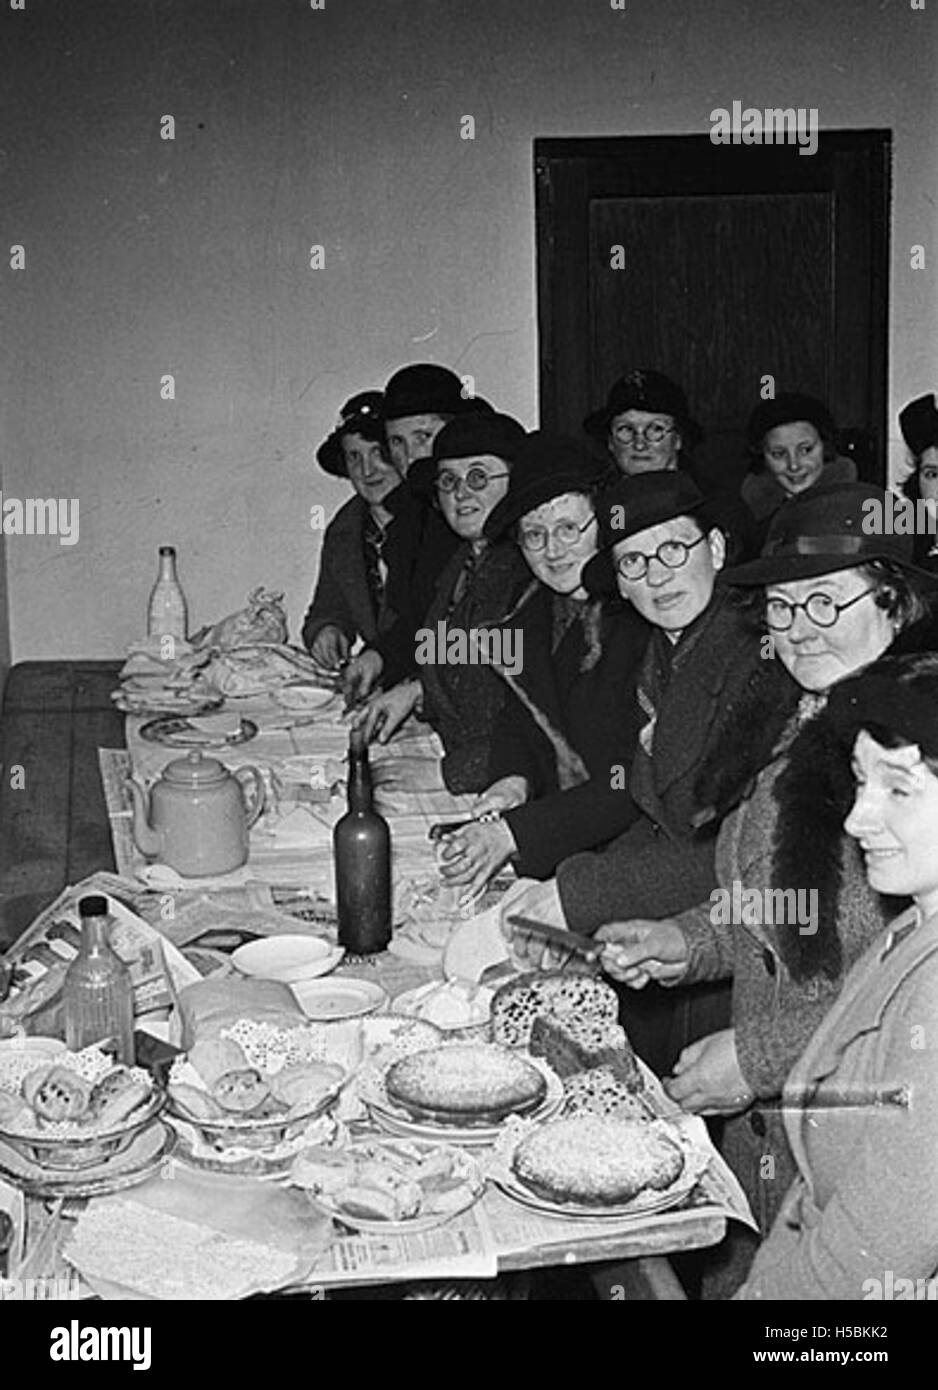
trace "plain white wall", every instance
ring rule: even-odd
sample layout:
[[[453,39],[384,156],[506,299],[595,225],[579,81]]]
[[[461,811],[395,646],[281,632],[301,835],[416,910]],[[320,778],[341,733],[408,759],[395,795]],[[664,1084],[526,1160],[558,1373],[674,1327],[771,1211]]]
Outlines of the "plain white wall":
[[[79,498],[80,543],[68,548],[53,537],[6,537],[13,658],[116,655],[141,631],[159,543],[176,543],[193,628],[239,606],[255,583],[285,588],[294,633],[315,577],[319,539],[308,527],[310,505],[337,506],[347,490],[317,470],[312,455],[348,394],[381,384],[399,363],[433,359],[474,375],[477,389],[530,425],[536,424],[533,141],[538,136],[706,133],[713,106],[818,106],[822,128],[892,127],[895,153],[890,349],[891,416],[911,396],[936,386],[935,163],[937,4],[916,12],[906,0],[628,0],[624,13],[598,0],[327,0],[323,11],[293,0],[162,0],[158,7],[113,0],[48,0],[0,17],[6,72],[4,239],[27,247],[26,272],[3,271],[4,333],[0,342],[0,443],[6,495]],[[924,242],[929,268],[911,272],[908,247]],[[176,401],[160,400],[161,374],[175,374]],[[325,246],[325,270],[309,270],[309,246]],[[161,115],[175,116],[176,140],[159,139]],[[475,116],[476,140],[459,139],[462,115]]]

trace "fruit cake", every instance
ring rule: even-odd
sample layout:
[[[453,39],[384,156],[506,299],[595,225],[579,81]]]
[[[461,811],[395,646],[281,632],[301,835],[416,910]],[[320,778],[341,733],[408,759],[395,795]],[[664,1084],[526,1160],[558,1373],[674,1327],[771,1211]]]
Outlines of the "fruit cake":
[[[679,1178],[685,1163],[680,1147],[667,1133],[660,1122],[648,1123],[586,1115],[579,1115],[542,1124],[526,1136],[516,1150],[511,1164],[516,1178],[534,1194],[553,1203],[595,1206],[626,1204],[645,1190],[664,1191]]]
[[[574,1017],[593,1022],[615,1025],[618,1014],[618,998],[611,986],[591,976],[566,974],[562,972],[544,972],[525,974],[501,987],[492,1001],[491,1015],[493,1041],[507,1047],[528,1048],[535,1020],[544,1014],[558,1019]]]

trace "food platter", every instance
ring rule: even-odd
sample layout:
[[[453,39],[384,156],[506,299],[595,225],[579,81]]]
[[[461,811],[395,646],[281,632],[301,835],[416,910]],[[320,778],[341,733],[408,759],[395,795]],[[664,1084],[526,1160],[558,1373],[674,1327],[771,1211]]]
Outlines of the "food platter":
[[[417,1234],[443,1224],[478,1201],[485,1189],[485,1179],[479,1163],[462,1149],[423,1141],[380,1139],[358,1141],[335,1153],[334,1162],[347,1161],[362,1177],[366,1186],[348,1189],[366,1198],[369,1171],[378,1173],[377,1181],[383,1181],[386,1186],[374,1190],[378,1198],[393,1190],[393,1182],[387,1181],[397,1171],[404,1180],[409,1172],[414,1175],[410,1185],[420,1187],[419,1176],[421,1165],[447,1169],[440,1209],[419,1211],[414,1215],[400,1220],[384,1219],[359,1213],[345,1204],[341,1192],[329,1193],[310,1190],[302,1178],[304,1155],[300,1155],[294,1166],[292,1180],[296,1185],[305,1187],[312,1202],[335,1220],[353,1229],[373,1234]],[[433,1183],[440,1179],[431,1177],[421,1192],[421,1208],[434,1203]]]
[[[418,1120],[389,1102],[382,1088],[373,1085],[363,1096],[371,1120],[379,1130],[396,1137],[475,1148],[490,1147],[503,1135],[506,1125],[518,1123],[516,1115],[497,1122],[483,1122],[468,1124],[441,1123],[431,1120]],[[530,1111],[525,1118],[531,1123],[540,1123],[554,1115],[562,1103],[564,1096],[562,1081],[545,1065],[534,1059],[534,1064],[542,1071],[546,1084],[544,1096],[537,1108]]]
[[[6,1144],[0,1143],[0,1173],[29,1195],[44,1198],[86,1198],[106,1195],[140,1184],[156,1173],[172,1150],[175,1140],[172,1128],[158,1120],[138,1134],[128,1148],[102,1163],[76,1170],[51,1170],[37,1165]]]
[[[248,742],[258,734],[258,726],[251,720],[241,716],[237,730],[225,732],[221,730],[214,732],[197,728],[190,722],[197,712],[193,711],[189,717],[178,714],[164,714],[143,724],[138,732],[145,741],[173,748],[221,748],[237,746]]]

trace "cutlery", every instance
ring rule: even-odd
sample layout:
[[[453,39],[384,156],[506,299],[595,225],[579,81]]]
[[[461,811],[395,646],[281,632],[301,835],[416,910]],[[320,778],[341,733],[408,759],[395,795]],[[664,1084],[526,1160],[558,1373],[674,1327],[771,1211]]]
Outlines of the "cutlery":
[[[597,962],[602,952],[602,946],[595,943],[592,939],[570,931],[518,915],[512,915],[507,918],[508,925],[517,929],[530,939],[539,939],[548,945],[559,947],[589,963]]]

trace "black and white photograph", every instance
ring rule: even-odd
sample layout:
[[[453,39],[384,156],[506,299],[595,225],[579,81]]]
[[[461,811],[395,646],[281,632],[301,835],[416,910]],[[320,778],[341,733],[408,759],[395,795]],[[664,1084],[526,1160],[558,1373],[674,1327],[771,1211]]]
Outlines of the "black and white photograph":
[[[0,1306],[23,1320],[27,1365],[119,1362],[169,1381],[182,1370],[178,1330],[293,1325],[409,1301],[640,1302],[660,1367],[694,1368],[708,1322],[732,1365],[905,1363],[925,1324],[884,1304],[938,1300],[938,0],[0,0]]]

